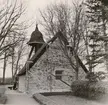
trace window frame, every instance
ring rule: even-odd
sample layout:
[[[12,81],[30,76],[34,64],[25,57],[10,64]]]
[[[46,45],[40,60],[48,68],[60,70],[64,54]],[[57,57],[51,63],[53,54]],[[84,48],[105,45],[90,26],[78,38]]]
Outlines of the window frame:
[[[61,80],[63,75],[64,70],[55,70],[55,79],[57,80]]]

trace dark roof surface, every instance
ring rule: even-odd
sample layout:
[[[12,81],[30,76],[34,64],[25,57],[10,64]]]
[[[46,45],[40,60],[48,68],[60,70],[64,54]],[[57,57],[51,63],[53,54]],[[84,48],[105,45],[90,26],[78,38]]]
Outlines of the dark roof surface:
[[[37,24],[36,27],[35,31],[32,32],[31,37],[28,43],[26,43],[32,46],[36,44],[37,43],[45,43],[44,39],[43,41],[43,36],[41,32],[39,30]]]

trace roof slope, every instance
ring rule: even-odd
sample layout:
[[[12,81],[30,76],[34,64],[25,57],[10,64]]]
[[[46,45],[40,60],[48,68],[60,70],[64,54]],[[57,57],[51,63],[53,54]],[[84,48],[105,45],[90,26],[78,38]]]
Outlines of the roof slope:
[[[35,53],[29,61],[31,61],[33,62],[29,64],[29,68],[31,68],[38,60],[44,53],[45,52],[47,47],[48,47],[48,43],[51,43],[56,40],[56,39],[58,35],[57,33],[53,38],[46,43],[44,43],[40,49]],[[27,62],[26,62],[23,68],[19,71],[18,76],[25,75],[26,71],[26,66]]]
[[[44,44],[36,53],[37,54],[32,55],[34,56],[28,61],[32,61],[33,62],[29,64],[29,68],[31,68],[38,60],[44,53],[46,50],[46,46],[48,45]],[[19,75],[24,75],[26,72],[26,64],[28,65],[27,62],[26,63],[24,66],[21,71],[19,71],[18,75],[21,76]]]
[[[31,68],[38,60],[44,53],[46,51],[46,47],[47,48],[49,43],[52,43],[58,38],[62,41],[67,45],[69,44],[67,40],[60,31],[58,32],[57,32],[55,36],[48,41],[48,42],[43,44],[41,48],[35,53],[29,61],[30,61],[34,62],[29,64],[29,68]],[[77,54],[74,55],[77,57],[77,58],[80,65],[86,74],[87,72],[88,74],[88,70],[87,69]],[[25,75],[26,73],[26,67],[27,61],[24,66],[21,70],[20,72],[19,70],[18,76]]]

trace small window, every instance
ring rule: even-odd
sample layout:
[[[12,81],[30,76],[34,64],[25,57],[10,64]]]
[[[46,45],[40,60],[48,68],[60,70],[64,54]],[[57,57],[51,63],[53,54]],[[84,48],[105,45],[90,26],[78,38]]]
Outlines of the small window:
[[[62,78],[62,76],[63,70],[56,70],[55,72],[55,76],[57,80],[63,79]]]

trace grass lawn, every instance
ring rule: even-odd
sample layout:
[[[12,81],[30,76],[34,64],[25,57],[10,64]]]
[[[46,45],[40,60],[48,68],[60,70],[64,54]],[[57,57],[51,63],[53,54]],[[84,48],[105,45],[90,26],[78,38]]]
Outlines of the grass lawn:
[[[107,95],[101,99],[99,100],[89,100],[82,98],[74,96],[70,96],[69,94],[69,96],[65,95],[58,95],[56,96],[48,96],[50,99],[54,101],[60,105],[108,105],[108,95]]]

